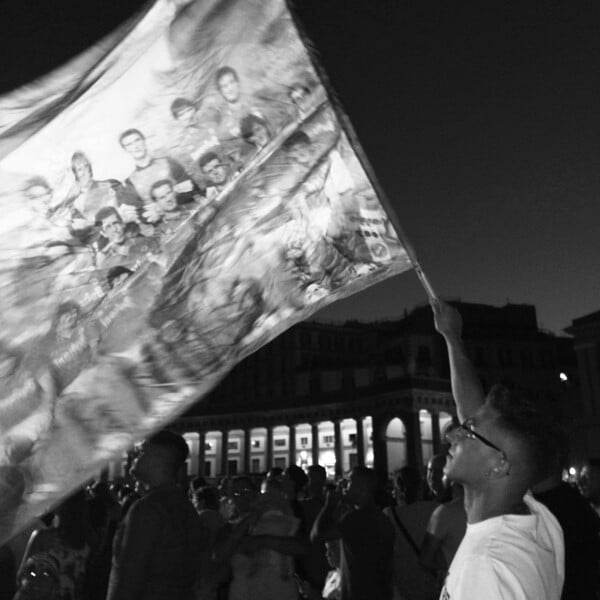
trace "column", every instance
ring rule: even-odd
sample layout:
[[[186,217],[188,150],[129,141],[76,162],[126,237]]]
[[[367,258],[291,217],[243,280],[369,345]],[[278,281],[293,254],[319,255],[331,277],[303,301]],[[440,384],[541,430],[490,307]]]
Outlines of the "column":
[[[251,429],[244,429],[244,449],[243,468],[245,474],[249,474],[251,470]]]
[[[273,465],[273,430],[271,426],[267,426],[266,445],[266,463],[265,468],[267,471],[271,469]]]
[[[316,466],[319,462],[319,446],[318,425],[316,422],[311,425],[311,441],[312,459],[312,463]]]
[[[334,441],[335,465],[335,473],[336,477],[341,477],[343,474],[343,462],[342,445],[341,424],[339,420],[334,420]]]
[[[372,415],[372,422],[373,429],[372,436],[372,440],[374,463],[374,469],[383,476],[388,477],[388,471],[387,445],[386,430],[389,419],[390,418]]]
[[[204,431],[198,431],[199,442],[198,451],[198,460],[197,475],[202,477],[205,473],[205,453],[206,439],[206,435]]]
[[[422,447],[420,429],[419,412],[411,412],[403,416],[406,431],[407,451],[407,463],[412,466],[421,469],[423,462]]]
[[[228,475],[228,430],[222,430],[221,433],[222,434],[221,441],[221,475],[225,476]]]
[[[441,440],[441,434],[439,424],[439,414],[436,412],[430,411],[431,419],[432,434],[433,446],[433,451],[435,455],[441,451],[441,445],[443,440]]]
[[[357,464],[360,466],[364,466],[365,462],[365,454],[364,431],[364,426],[362,417],[355,418],[356,424],[356,438],[357,460]]]
[[[295,465],[297,460],[296,447],[296,425],[289,425],[289,452],[288,465],[290,466]]]

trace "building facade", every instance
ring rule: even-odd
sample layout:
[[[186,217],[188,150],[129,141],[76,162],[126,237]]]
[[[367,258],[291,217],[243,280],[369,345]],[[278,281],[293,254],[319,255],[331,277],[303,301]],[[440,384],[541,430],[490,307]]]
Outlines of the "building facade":
[[[421,469],[432,455],[443,450],[445,428],[456,418],[450,386],[448,357],[444,341],[435,330],[429,305],[416,308],[399,320],[372,323],[348,322],[343,325],[307,322],[296,325],[238,364],[216,388],[171,426],[185,436],[191,451],[187,473],[215,477],[244,473],[262,473],[274,466],[323,464],[331,477],[343,475],[355,465],[366,465],[386,474],[408,463]],[[538,329],[534,306],[508,304],[504,308],[454,301],[463,318],[466,348],[486,387],[501,381],[525,392],[545,408],[563,416],[572,410],[561,375],[575,388],[577,368],[570,338],[558,337]],[[118,475],[123,465],[112,465],[113,476]]]
[[[587,459],[591,457],[600,457],[600,310],[573,320],[571,325],[566,331],[574,336],[573,344],[577,359],[580,383],[580,404],[578,414],[575,419],[571,443],[574,452],[573,460],[579,466]]]

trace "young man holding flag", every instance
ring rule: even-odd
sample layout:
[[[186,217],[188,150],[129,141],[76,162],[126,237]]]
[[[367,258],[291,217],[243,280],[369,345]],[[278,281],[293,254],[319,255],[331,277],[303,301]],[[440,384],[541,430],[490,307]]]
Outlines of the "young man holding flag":
[[[564,578],[564,549],[562,529],[547,507],[533,499],[528,490],[546,469],[546,462],[552,444],[551,423],[536,408],[512,391],[502,386],[496,386],[485,396],[478,376],[469,359],[462,338],[462,320],[457,310],[438,300],[432,300],[436,328],[446,341],[450,364],[452,389],[461,425],[451,431],[447,438],[451,445],[445,468],[446,476],[464,486],[467,518],[467,531],[449,569],[440,600],[464,600],[472,598],[491,600],[542,598],[546,600],[559,600]]]

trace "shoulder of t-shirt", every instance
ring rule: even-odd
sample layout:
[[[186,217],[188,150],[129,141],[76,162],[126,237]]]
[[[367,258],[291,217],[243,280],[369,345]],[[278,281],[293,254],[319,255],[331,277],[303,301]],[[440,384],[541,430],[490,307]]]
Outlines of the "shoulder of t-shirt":
[[[458,600],[466,598],[479,598],[487,600],[506,600],[513,596],[506,596],[501,592],[503,578],[499,571],[503,570],[500,564],[494,559],[484,554],[467,554],[462,556],[458,565],[455,560],[451,566],[447,582],[449,598]],[[458,567],[458,572],[452,571]]]

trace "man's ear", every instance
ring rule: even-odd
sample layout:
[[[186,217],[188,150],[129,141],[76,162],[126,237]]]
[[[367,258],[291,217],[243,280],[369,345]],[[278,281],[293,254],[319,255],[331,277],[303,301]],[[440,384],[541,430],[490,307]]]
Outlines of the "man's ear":
[[[501,456],[495,463],[488,471],[486,475],[488,479],[498,479],[506,477],[510,474],[510,464],[508,460],[505,456]]]

